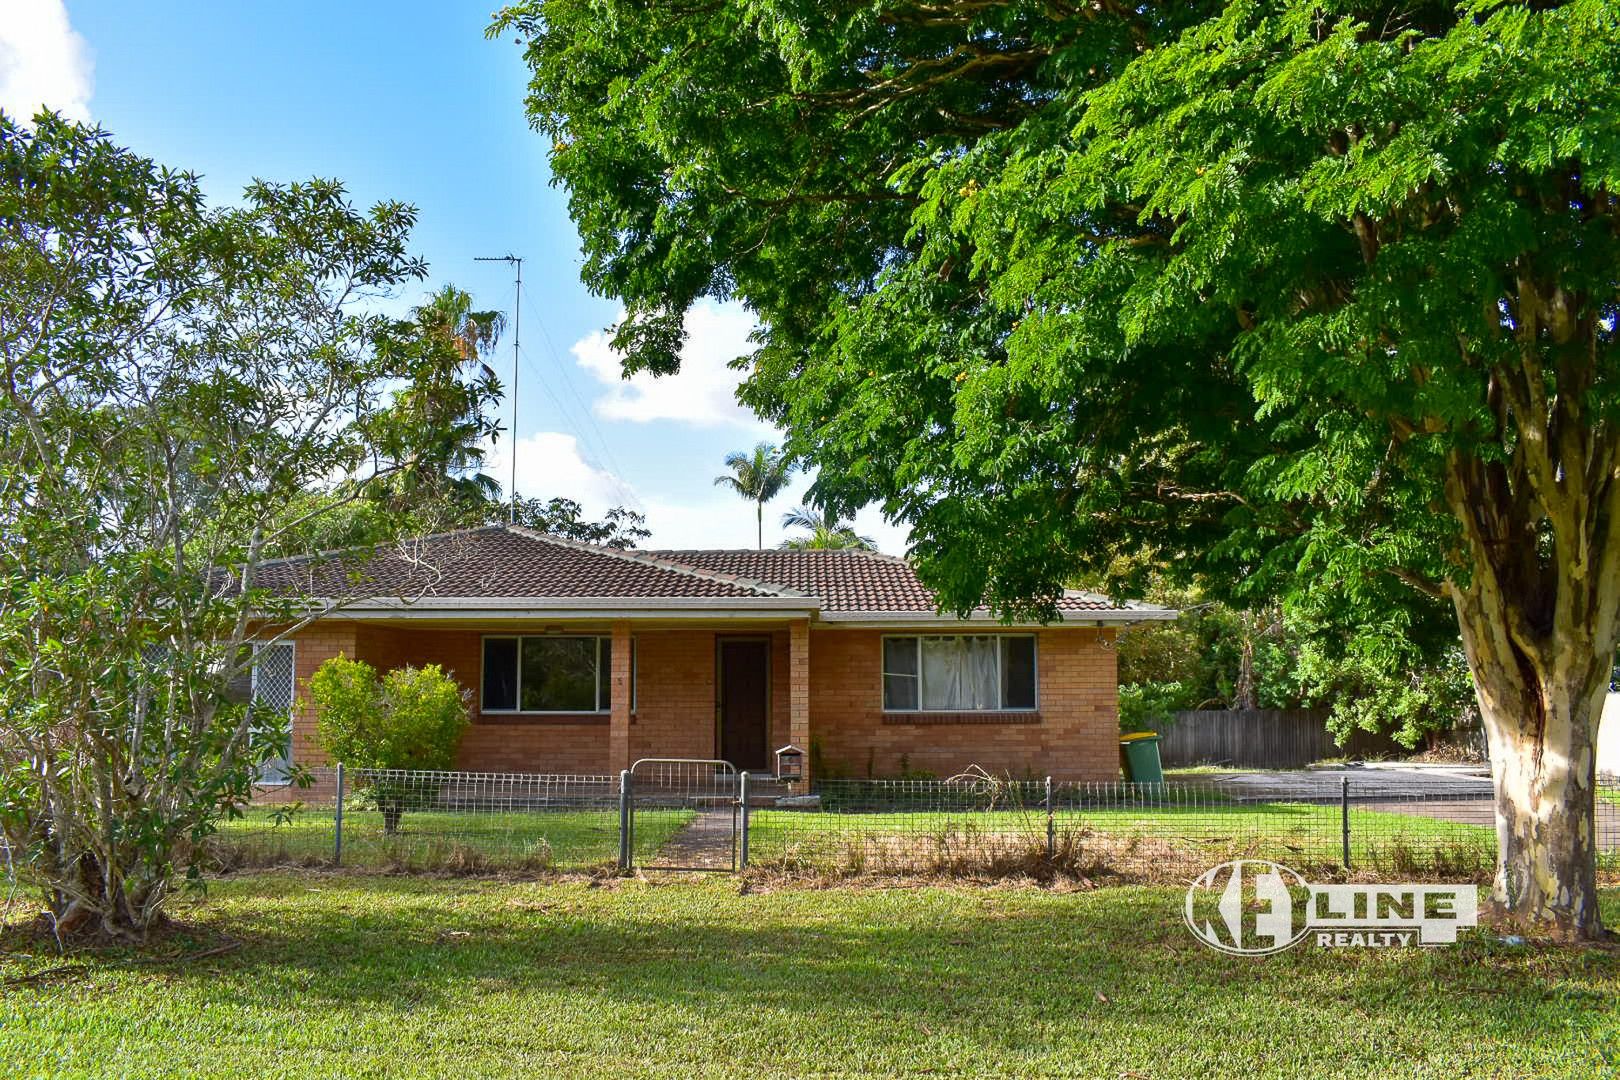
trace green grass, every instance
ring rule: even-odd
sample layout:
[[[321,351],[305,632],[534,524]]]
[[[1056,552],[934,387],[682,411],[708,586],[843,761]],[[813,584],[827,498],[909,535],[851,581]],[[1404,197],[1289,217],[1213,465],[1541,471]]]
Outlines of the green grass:
[[[617,809],[583,811],[484,812],[410,811],[403,816],[398,834],[386,836],[379,811],[344,811],[344,863],[353,866],[405,865],[427,867],[476,863],[483,866],[589,868],[614,864],[618,858],[619,822]],[[215,842],[227,864],[263,865],[280,862],[327,862],[333,855],[333,815],[330,807],[298,809],[286,822],[276,824],[274,807],[250,807],[243,818],[223,823]],[[635,845],[638,859],[647,860],[695,815],[690,811],[657,811],[638,813]]]
[[[165,951],[203,950],[227,932],[246,943],[234,953],[162,964],[121,952],[60,957],[36,940],[0,939],[0,1074],[10,1077],[473,1076],[577,1077],[1029,1076],[1072,1077],[1595,1077],[1620,1066],[1620,953],[1505,946],[1484,932],[1437,950],[1294,950],[1268,958],[1233,958],[1198,945],[1181,924],[1179,888],[1126,888],[1066,893],[1011,887],[806,890],[733,879],[503,882],[303,873],[245,876],[214,883],[206,900],[175,909],[199,933],[162,944]],[[1620,895],[1604,895],[1606,917],[1620,920]]]
[[[1174,875],[1195,872],[1235,854],[1265,856],[1306,867],[1339,863],[1342,856],[1342,820],[1339,806],[1292,803],[1240,804],[1218,803],[1201,806],[1124,806],[1057,812],[1053,820],[1059,836],[1074,835],[1085,864],[1122,873],[1165,871]],[[953,866],[965,862],[965,848],[976,842],[1045,844],[1045,816],[1038,810],[965,813],[824,813],[765,810],[751,814],[750,860],[757,864],[778,863],[832,869],[905,869],[908,857],[915,855],[926,870],[946,847]],[[1384,811],[1350,810],[1352,864],[1362,869],[1484,873],[1495,856],[1492,828]]]

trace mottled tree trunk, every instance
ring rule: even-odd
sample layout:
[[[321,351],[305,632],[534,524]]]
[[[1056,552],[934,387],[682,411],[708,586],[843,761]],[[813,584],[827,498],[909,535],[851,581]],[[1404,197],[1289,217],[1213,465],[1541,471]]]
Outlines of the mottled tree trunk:
[[[1498,861],[1492,899],[1499,913],[1533,933],[1570,941],[1605,937],[1598,909],[1596,884],[1595,733],[1613,662],[1620,595],[1620,559],[1609,530],[1609,515],[1584,508],[1572,513],[1553,497],[1529,508],[1530,499],[1505,497],[1490,464],[1454,465],[1447,491],[1472,549],[1470,575],[1446,583],[1457,614],[1485,728],[1494,782]],[[1544,543],[1547,516],[1552,519],[1551,544]]]
[[[1475,677],[1488,740],[1494,782],[1498,861],[1492,899],[1502,914],[1536,932],[1567,940],[1593,939],[1604,935],[1598,911],[1595,865],[1595,731],[1609,668],[1596,673],[1590,656],[1585,663],[1572,656],[1570,662],[1536,679],[1498,670],[1489,662],[1475,665]]]

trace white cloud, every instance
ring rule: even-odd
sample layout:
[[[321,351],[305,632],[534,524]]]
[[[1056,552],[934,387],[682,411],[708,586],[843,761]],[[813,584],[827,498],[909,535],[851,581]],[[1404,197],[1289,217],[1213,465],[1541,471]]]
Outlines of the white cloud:
[[[537,432],[518,439],[516,485],[520,494],[527,498],[565,497],[580,503],[588,517],[599,517],[612,507],[624,505],[639,509],[640,501],[629,485],[610,471],[587,460],[574,435],[555,432]],[[484,472],[498,480],[505,489],[510,484],[512,475],[511,442],[501,441],[486,449]]]
[[[723,489],[716,489],[715,494],[692,502],[671,502],[651,497],[645,501],[645,513],[653,536],[647,546],[669,548],[754,548],[757,541],[755,510],[753,504]],[[857,533],[873,539],[880,551],[892,555],[905,555],[910,529],[885,522],[876,507],[869,507],[857,514],[853,522]],[[780,525],[783,514],[799,504],[802,491],[794,488],[765,507],[763,529],[765,547],[775,547],[791,533]]]
[[[72,29],[63,0],[0,0],[0,108],[17,119],[26,120],[42,107],[54,109],[71,118],[82,121],[90,119],[89,102],[92,92],[93,65],[90,50],[84,39]]]
[[[522,495],[533,498],[566,497],[579,503],[587,519],[598,519],[614,507],[625,506],[643,513],[653,536],[644,546],[663,548],[753,548],[756,543],[756,525],[753,505],[720,488],[688,501],[641,495],[637,489],[609,470],[586,459],[575,436],[557,432],[536,432],[518,440],[517,488]],[[903,555],[909,530],[885,523],[875,508],[867,508],[854,519],[858,533],[874,538],[881,552]],[[787,534],[780,524],[782,514],[796,505],[803,491],[793,487],[764,508],[764,534],[766,546],[776,546]],[[485,472],[506,486],[511,481],[509,445],[504,442],[486,447]]]
[[[681,354],[681,370],[675,375],[658,377],[643,372],[624,380],[620,356],[610,347],[611,334],[601,330],[578,341],[570,349],[579,365],[608,390],[594,403],[594,411],[603,418],[636,422],[672,420],[704,427],[731,425],[767,432],[771,429],[735,400],[741,373],[728,367],[730,361],[753,350],[748,338],[756,323],[740,305],[705,302],[690,310],[686,320],[687,339]]]

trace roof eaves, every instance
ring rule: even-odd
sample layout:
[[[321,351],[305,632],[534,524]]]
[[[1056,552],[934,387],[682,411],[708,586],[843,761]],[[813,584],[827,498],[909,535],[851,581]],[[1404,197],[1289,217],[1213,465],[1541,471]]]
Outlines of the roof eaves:
[[[555,597],[533,596],[489,597],[430,596],[421,598],[377,596],[341,604],[341,610],[394,610],[451,611],[471,609],[486,610],[535,610],[580,611],[642,609],[650,611],[717,608],[743,608],[808,612],[818,610],[819,604],[796,597],[756,596],[577,596]]]

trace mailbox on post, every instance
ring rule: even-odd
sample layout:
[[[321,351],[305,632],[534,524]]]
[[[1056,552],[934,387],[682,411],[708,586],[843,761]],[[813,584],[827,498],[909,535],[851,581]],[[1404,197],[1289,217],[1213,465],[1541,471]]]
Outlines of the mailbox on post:
[[[775,751],[776,763],[776,778],[781,781],[801,781],[804,776],[804,751],[796,746],[790,744]]]

